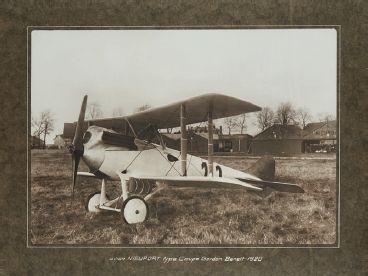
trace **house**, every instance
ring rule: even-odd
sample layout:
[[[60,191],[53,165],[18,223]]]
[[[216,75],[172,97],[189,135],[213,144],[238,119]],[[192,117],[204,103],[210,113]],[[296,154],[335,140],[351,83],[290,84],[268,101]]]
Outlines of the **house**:
[[[249,153],[251,148],[252,138],[253,138],[251,135],[247,134],[236,134],[224,135],[224,134],[219,136],[219,151],[224,152],[240,152]]]
[[[257,154],[278,154],[283,153],[287,154],[298,153],[323,152],[332,152],[336,151],[337,138],[336,121],[322,122],[316,122],[307,124],[303,130],[298,125],[284,125],[276,124],[266,129],[254,137],[252,143],[252,153]]]
[[[66,148],[72,143],[72,139],[68,138],[66,138],[62,135],[64,134],[59,134],[55,136],[54,141],[54,145],[57,146],[58,149]]]
[[[250,152],[251,141],[253,137],[248,134],[234,134],[226,135],[222,134],[222,128],[221,125],[219,129],[214,127],[213,132],[213,148],[214,152],[243,152],[247,153]],[[187,133],[188,137],[188,152],[193,153],[207,154],[208,150],[208,131],[207,126],[201,127],[197,126],[195,127],[188,127]],[[168,147],[175,149],[180,151],[181,137],[180,131],[176,133],[162,133],[163,140]]]
[[[188,144],[187,149],[188,147],[188,152],[193,153],[207,153],[208,151],[208,133],[202,132],[197,133],[197,132],[188,131]],[[167,147],[180,151],[181,145],[181,133],[163,133],[162,136],[164,142]],[[218,151],[219,143],[219,135],[217,134],[213,134],[214,146],[214,152]]]
[[[44,141],[39,138],[40,137],[35,136],[31,136],[31,149],[44,149],[45,147]]]
[[[63,134],[59,134],[55,136],[54,141],[54,145],[56,145],[59,149],[64,148],[66,148],[71,144],[74,137],[75,130],[76,128],[76,124],[74,123],[64,123],[64,125]]]
[[[208,131],[207,126],[196,126],[194,127],[188,127],[187,131],[188,153],[208,153]],[[180,151],[181,145],[181,135],[180,131],[175,133],[162,133],[163,140],[167,147],[178,150]],[[221,133],[221,127],[218,129],[214,127],[213,132],[213,136],[214,152],[217,152],[219,149],[219,133]]]
[[[179,133],[163,133],[162,136],[163,141],[167,147],[180,151],[181,139],[181,134]]]
[[[334,120],[332,121],[320,122],[307,124],[303,131],[304,131],[303,144],[304,152],[332,152],[336,151],[337,138],[336,121]]]
[[[202,132],[196,133],[198,132],[192,132],[188,138],[188,151],[194,153],[208,153],[208,132]],[[213,151],[218,153],[219,149],[219,135],[215,133],[213,135]]]
[[[287,125],[275,124],[256,135],[253,139],[251,147],[254,154],[278,154],[303,153],[303,136],[304,132],[299,126],[295,125]]]

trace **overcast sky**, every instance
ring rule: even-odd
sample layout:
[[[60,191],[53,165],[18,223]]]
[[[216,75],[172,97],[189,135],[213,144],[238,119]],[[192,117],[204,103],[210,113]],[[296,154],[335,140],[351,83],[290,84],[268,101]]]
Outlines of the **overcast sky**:
[[[55,135],[62,132],[64,122],[73,122],[77,120],[83,95],[88,94],[90,102],[99,102],[106,117],[112,117],[112,109],[120,107],[129,115],[138,105],[149,104],[156,107],[197,95],[213,92],[234,96],[251,102],[262,107],[267,106],[275,109],[280,102],[290,101],[295,107],[307,108],[317,120],[317,114],[324,113],[336,114],[337,35],[335,29],[313,29],[265,30],[253,29],[251,30],[42,30],[32,31],[31,50],[31,111],[36,115],[46,109],[51,110],[56,120],[55,131],[48,140],[50,144]],[[250,121],[247,132],[255,135],[258,130]]]

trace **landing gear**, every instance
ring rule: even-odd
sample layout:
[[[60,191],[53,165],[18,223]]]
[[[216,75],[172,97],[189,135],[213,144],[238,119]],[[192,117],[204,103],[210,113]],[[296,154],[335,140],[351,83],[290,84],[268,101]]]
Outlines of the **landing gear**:
[[[97,213],[101,212],[101,210],[99,207],[100,202],[101,194],[100,192],[97,192],[90,194],[87,199],[85,207],[88,212]]]
[[[145,221],[147,219],[148,215],[148,206],[145,200],[138,196],[131,196],[124,201],[121,211],[122,216],[125,222],[129,224],[141,223]]]
[[[146,201],[149,197],[144,198],[144,199],[138,196],[129,196],[127,189],[126,180],[122,181],[122,195],[110,201],[106,195],[106,181],[107,180],[103,179],[101,185],[101,192],[96,192],[88,196],[86,204],[86,211],[94,213],[99,213],[103,210],[111,211],[120,212],[124,221],[129,224],[143,223],[147,219],[148,215],[148,206]],[[121,209],[118,206],[122,204],[118,204],[124,199]],[[149,194],[153,196],[153,193]]]
[[[109,208],[115,201],[109,201],[109,200],[106,194],[106,180],[102,178],[101,187],[101,192],[96,192],[88,196],[86,204],[86,209],[88,212],[99,213],[105,206]]]

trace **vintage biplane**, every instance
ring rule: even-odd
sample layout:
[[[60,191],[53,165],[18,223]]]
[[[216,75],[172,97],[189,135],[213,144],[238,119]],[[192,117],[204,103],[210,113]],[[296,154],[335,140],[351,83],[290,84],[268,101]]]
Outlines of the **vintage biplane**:
[[[121,212],[123,218],[128,224],[140,223],[146,220],[148,213],[148,206],[146,202],[156,193],[166,187],[223,188],[239,188],[261,193],[273,191],[299,193],[304,192],[302,188],[294,184],[276,182],[272,181],[275,173],[275,162],[273,158],[261,158],[247,173],[213,162],[213,119],[228,117],[261,110],[261,108],[248,102],[236,98],[218,94],[206,94],[162,107],[150,109],[127,116],[103,119],[85,120],[85,115],[87,103],[87,96],[84,97],[76,126],[75,135],[70,149],[73,165],[72,196],[74,196],[74,190],[77,176],[92,177],[101,179],[101,190],[90,195],[87,200],[86,207],[89,212],[98,212],[105,210]],[[187,125],[198,123],[208,121],[208,160],[188,154],[188,142]],[[166,147],[159,129],[175,128],[180,126],[181,146],[180,151]],[[117,180],[121,182],[121,195],[111,201],[106,194],[106,184],[108,180]],[[78,167],[81,157],[89,169],[89,172],[78,172]]]

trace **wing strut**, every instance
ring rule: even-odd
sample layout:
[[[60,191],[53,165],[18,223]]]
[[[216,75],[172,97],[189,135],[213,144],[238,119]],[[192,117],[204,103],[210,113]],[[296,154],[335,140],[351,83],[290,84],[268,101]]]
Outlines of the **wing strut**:
[[[213,177],[213,118],[212,107],[210,104],[208,115],[208,158],[209,176]]]
[[[186,121],[186,113],[185,106],[186,105],[182,104],[180,110],[180,117],[181,137],[181,171],[183,176],[186,176],[187,174],[187,140]]]

